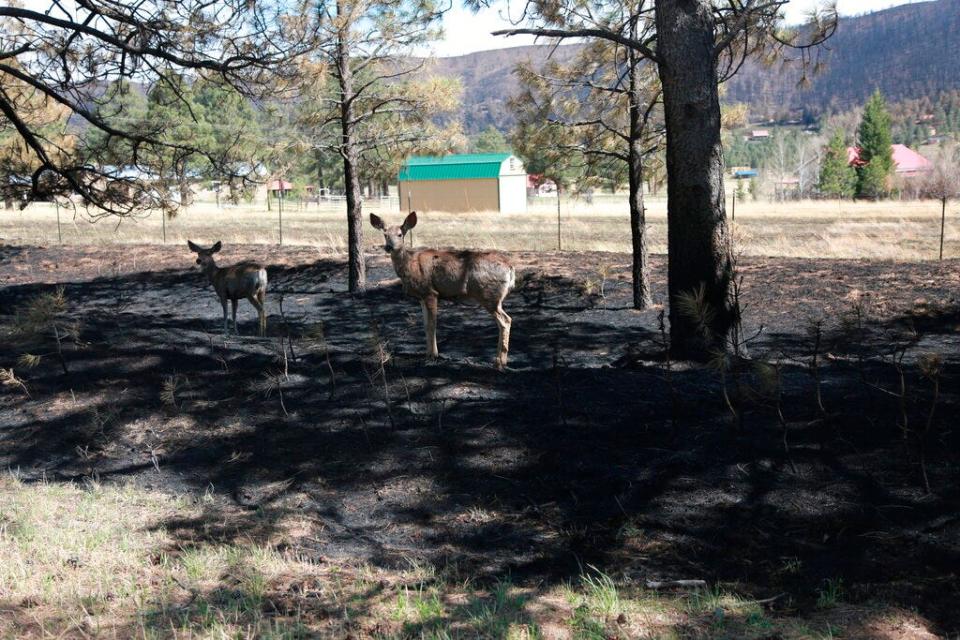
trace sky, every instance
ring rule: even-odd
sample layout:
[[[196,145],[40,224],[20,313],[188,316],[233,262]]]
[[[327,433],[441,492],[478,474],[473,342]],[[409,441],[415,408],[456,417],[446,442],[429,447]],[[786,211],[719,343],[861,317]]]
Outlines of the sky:
[[[510,17],[518,21],[523,7],[523,0],[512,0],[511,4],[504,0],[494,0],[489,8],[482,10],[476,15],[460,7],[458,2],[454,0],[454,8],[445,15],[444,20],[445,38],[433,47],[434,54],[440,56],[454,56],[484,50],[532,44],[534,39],[528,36],[512,36],[508,38],[489,35],[493,30],[511,28]],[[898,5],[914,2],[919,0],[837,0],[838,12],[843,16],[857,15]],[[786,17],[789,22],[800,22],[809,10],[818,4],[818,0],[793,0],[787,5]]]

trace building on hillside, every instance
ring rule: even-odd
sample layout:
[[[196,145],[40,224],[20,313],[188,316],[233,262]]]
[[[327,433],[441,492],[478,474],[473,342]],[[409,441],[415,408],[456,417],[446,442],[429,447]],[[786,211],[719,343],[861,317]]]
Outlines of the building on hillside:
[[[464,154],[439,157],[411,157],[404,164],[398,176],[401,209],[423,211],[468,212],[495,211],[503,213],[525,213],[527,201],[527,175],[520,159],[509,153],[491,154]]]
[[[752,130],[748,137],[747,135],[747,140],[751,142],[757,142],[764,141],[770,139],[771,134],[769,130],[763,129],[758,130]]]
[[[923,156],[902,144],[892,144],[892,153],[896,176],[909,179],[923,174],[932,169],[932,163]],[[860,149],[856,147],[847,147],[848,164],[861,167],[864,163],[860,160]]]

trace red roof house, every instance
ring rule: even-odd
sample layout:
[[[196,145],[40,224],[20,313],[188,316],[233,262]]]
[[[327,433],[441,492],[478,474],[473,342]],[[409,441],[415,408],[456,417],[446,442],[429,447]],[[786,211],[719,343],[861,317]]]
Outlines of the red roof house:
[[[929,171],[932,167],[931,162],[920,154],[901,144],[892,144],[892,150],[893,160],[896,174],[906,177],[912,177],[924,172]],[[861,167],[864,163],[860,159],[860,149],[856,147],[847,147],[848,164]]]
[[[273,180],[268,183],[268,190],[272,192],[277,191],[288,191],[294,187],[291,183],[284,180]]]

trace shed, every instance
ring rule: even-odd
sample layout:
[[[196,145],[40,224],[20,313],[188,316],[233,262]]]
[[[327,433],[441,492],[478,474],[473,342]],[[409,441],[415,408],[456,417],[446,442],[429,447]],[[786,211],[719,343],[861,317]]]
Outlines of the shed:
[[[526,211],[526,196],[527,176],[521,160],[508,152],[491,154],[462,154],[439,157],[419,156],[409,158],[402,167],[398,177],[401,207],[422,211],[468,212],[493,211],[504,213],[522,213]]]

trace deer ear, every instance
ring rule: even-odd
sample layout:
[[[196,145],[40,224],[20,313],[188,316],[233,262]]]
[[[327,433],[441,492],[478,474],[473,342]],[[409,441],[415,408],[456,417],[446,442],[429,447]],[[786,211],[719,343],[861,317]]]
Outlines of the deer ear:
[[[375,214],[371,213],[370,216],[370,222],[373,227],[380,230],[384,230],[384,225],[383,221],[380,217]]]
[[[210,251],[213,253],[219,252],[222,248],[222,243],[221,241],[217,241],[213,246]]]
[[[199,253],[202,249],[192,242],[192,241],[188,240],[187,242],[188,246],[191,251]]]
[[[404,221],[401,228],[403,233],[405,233],[416,226],[417,222],[417,215],[415,211],[409,214]]]

